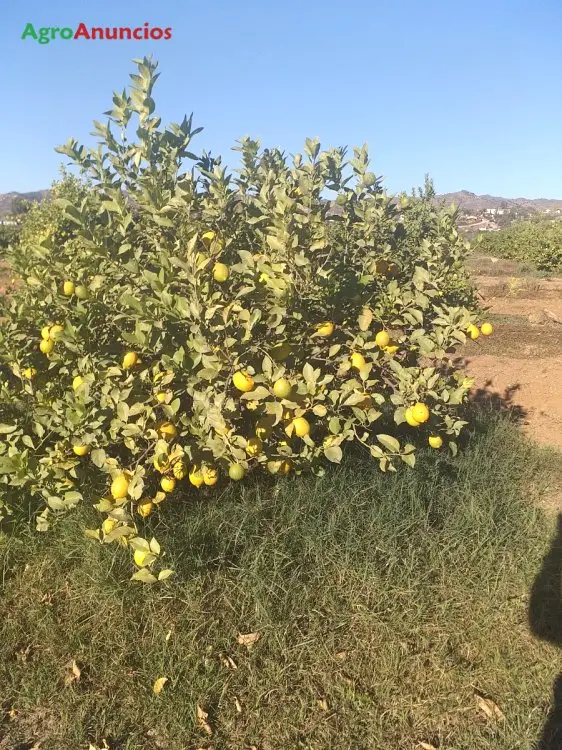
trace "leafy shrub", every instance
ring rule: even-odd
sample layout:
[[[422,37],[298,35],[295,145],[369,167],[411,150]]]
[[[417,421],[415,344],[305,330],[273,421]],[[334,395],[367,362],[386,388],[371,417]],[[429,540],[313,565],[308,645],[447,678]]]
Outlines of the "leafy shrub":
[[[366,146],[356,150],[348,163],[345,148],[322,151],[317,141],[306,140],[305,155],[287,156],[247,138],[238,143],[242,168],[230,175],[219,158],[192,153],[192,117],[162,129],[152,96],[157,66],[149,58],[139,62],[130,92],[115,93],[108,123],[94,123],[101,147],[90,151],[71,140],[61,149],[90,182],[64,181],[49,202],[32,211],[10,261],[25,283],[3,306],[6,322],[0,333],[2,435],[0,469],[6,513],[27,494],[43,505],[37,527],[46,529],[51,519],[92,493],[106,520],[88,534],[103,542],[119,541],[133,549],[137,579],[153,582],[161,547],[148,533],[152,511],[198,491],[208,494],[217,483],[260,469],[276,474],[324,471],[326,462],[340,462],[344,442],[355,442],[379,461],[381,469],[395,471],[397,460],[414,467],[416,442],[432,437],[432,446],[456,452],[456,438],[465,424],[457,412],[472,382],[453,369],[449,356],[477,317],[462,265],[467,248],[455,229],[454,215],[423,204],[423,224],[416,199],[388,197],[370,170]]]
[[[562,222],[542,220],[518,222],[497,232],[489,232],[481,236],[479,247],[481,251],[503,258],[514,260],[531,264],[541,271],[554,272],[562,270]]]

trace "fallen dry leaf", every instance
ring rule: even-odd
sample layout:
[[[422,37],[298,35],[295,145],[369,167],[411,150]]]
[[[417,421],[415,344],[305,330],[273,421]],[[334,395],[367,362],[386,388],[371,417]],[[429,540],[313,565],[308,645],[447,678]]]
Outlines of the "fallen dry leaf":
[[[317,705],[324,711],[328,711],[328,706],[327,702],[325,698],[321,699],[317,699]]]
[[[79,681],[81,675],[81,671],[74,659],[70,664],[67,665],[67,672],[65,676],[65,684],[68,686],[75,682]]]
[[[165,641],[167,642],[169,641],[172,634],[172,629],[169,629],[165,637]]]
[[[238,697],[235,696],[235,706],[238,713],[241,713],[242,711],[242,707]]]
[[[347,651],[341,651],[337,653],[336,654],[336,658],[341,661],[345,660],[347,656]]]
[[[257,642],[260,638],[260,632],[255,632],[253,633],[243,634],[239,633],[237,638],[237,642],[241,645],[245,645],[250,647]]]
[[[204,731],[208,734],[212,734],[212,729],[210,725],[207,720],[208,719],[208,715],[198,704],[196,709],[197,715],[197,719],[199,724]]]
[[[437,750],[437,748],[432,744],[420,741],[418,744],[422,750]]]
[[[478,706],[483,713],[489,718],[498,721],[503,721],[505,717],[499,706],[494,701],[475,692],[475,698]]]
[[[159,695],[162,691],[168,679],[167,677],[159,677],[154,683],[153,688],[153,692],[157,695]]]

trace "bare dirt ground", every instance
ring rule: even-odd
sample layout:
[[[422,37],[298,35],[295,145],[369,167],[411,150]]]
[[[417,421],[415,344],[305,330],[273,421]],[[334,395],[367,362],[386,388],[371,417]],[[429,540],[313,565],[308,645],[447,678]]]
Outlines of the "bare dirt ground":
[[[476,259],[471,262],[475,281],[484,305],[488,310],[486,316],[494,325],[494,334],[487,338],[482,336],[475,342],[470,342],[460,354],[459,360],[476,379],[475,384],[479,398],[490,399],[499,406],[510,409],[528,435],[539,444],[562,449],[562,278],[539,278],[518,273],[517,265],[504,261],[490,268],[490,259]]]

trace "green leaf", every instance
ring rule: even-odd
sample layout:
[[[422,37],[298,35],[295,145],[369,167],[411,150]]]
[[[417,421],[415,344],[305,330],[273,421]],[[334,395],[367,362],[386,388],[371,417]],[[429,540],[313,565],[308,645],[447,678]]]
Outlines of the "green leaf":
[[[343,454],[340,446],[330,446],[324,449],[324,454],[327,459],[331,462],[340,464]]]
[[[241,400],[258,401],[270,397],[271,394],[267,388],[263,386],[257,386],[254,390],[244,393],[240,396]]]
[[[392,436],[384,434],[378,434],[376,437],[381,444],[390,451],[397,454],[400,450],[400,444],[398,440]]]
[[[400,459],[405,463],[412,468],[414,468],[416,459],[415,454],[411,453],[407,453],[409,454],[401,454]]]
[[[144,583],[150,584],[155,583],[158,579],[154,575],[149,572],[147,568],[142,568],[137,571],[131,576],[131,580],[140,581]]]
[[[373,319],[373,313],[369,307],[364,307],[362,311],[358,318],[358,324],[361,331],[367,331],[371,324]]]

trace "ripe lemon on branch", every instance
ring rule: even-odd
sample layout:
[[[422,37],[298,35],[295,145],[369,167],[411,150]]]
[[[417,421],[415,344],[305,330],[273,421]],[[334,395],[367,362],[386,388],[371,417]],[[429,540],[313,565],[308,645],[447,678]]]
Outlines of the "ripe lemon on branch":
[[[204,481],[203,474],[199,467],[194,465],[191,469],[188,477],[191,484],[197,488],[199,488],[203,485]]]
[[[42,339],[39,345],[40,351],[44,354],[48,355],[49,354],[53,351],[54,347],[54,343],[52,340],[48,340]]]
[[[476,340],[479,336],[480,332],[477,326],[473,324],[472,324],[468,326],[467,330],[467,334],[469,335],[472,340]]]
[[[232,382],[237,389],[242,392],[248,392],[254,389],[254,381],[247,371],[242,370],[235,373],[232,378]]]
[[[375,344],[381,348],[384,348],[388,346],[390,342],[390,337],[387,331],[382,330],[377,333],[375,337]]]
[[[354,352],[351,356],[351,361],[352,367],[357,368],[355,369],[361,370],[365,366],[366,362],[365,358],[362,354],[358,352]]]
[[[129,485],[129,481],[126,476],[122,472],[113,479],[110,490],[112,496],[114,500],[119,500],[124,498],[127,496]]]
[[[277,398],[284,399],[288,398],[291,393],[292,387],[289,381],[285,378],[281,378],[274,382],[273,391]]]
[[[310,425],[308,421],[303,417],[296,417],[292,422],[295,434],[299,437],[304,437],[310,433]]]
[[[229,277],[229,269],[227,265],[223,263],[216,263],[213,269],[213,277],[216,282],[220,283],[224,283]]]
[[[424,403],[418,402],[412,406],[412,412],[411,412],[413,419],[420,423],[424,423],[428,421],[430,414],[428,407]]]
[[[135,366],[138,362],[138,355],[134,352],[128,352],[124,355],[122,365],[122,369],[126,370],[131,368]]]
[[[319,324],[316,328],[316,335],[323,337],[329,337],[333,334],[335,327],[332,321],[326,321]]]

